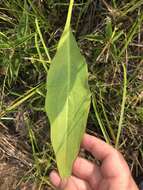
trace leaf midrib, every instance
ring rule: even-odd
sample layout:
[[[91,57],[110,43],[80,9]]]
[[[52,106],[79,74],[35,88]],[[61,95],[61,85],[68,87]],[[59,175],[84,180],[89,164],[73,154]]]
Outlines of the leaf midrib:
[[[68,137],[69,133],[68,135],[68,129],[69,115],[69,97],[70,85],[71,81],[70,80],[70,61],[71,63],[70,54],[70,27],[68,30],[69,35],[68,33],[67,44],[67,57],[68,55],[67,64],[67,79],[68,77],[67,81],[68,79],[67,84],[67,93],[66,108],[66,132],[67,130],[66,137],[65,136],[67,142]],[[68,143],[66,143],[66,145],[65,150],[66,148],[65,154],[68,150]]]

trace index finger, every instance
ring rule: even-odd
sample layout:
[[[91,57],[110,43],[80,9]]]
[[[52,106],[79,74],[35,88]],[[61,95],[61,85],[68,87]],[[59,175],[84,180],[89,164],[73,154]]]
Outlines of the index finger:
[[[107,157],[114,153],[115,153],[115,149],[110,145],[101,140],[96,137],[86,134],[85,134],[83,138],[83,140],[81,146],[88,151],[97,159],[101,161],[105,160]]]

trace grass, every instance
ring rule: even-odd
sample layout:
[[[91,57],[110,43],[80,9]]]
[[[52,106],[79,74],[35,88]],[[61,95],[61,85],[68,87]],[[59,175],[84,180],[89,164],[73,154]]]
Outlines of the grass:
[[[88,64],[89,74],[89,82],[92,93],[92,100],[93,104],[91,108],[88,123],[88,131],[94,133],[107,141],[120,150],[126,158],[129,164],[135,178],[142,174],[143,156],[143,92],[143,57],[142,53],[143,45],[143,0],[129,0],[119,1],[115,0],[107,1],[76,0],[74,7],[72,21],[72,27],[82,52],[85,56]],[[20,142],[24,136],[31,149],[27,150],[31,155],[33,160],[32,167],[25,171],[29,173],[23,174],[22,180],[38,184],[38,189],[44,189],[45,185],[49,185],[48,176],[50,169],[55,167],[55,162],[49,138],[49,124],[45,114],[44,105],[46,89],[46,77],[51,61],[55,54],[58,41],[62,32],[66,19],[68,7],[67,1],[51,0],[36,1],[32,0],[18,0],[12,1],[8,0],[0,1],[0,94],[0,112],[1,124],[7,127],[14,138],[18,133]]]

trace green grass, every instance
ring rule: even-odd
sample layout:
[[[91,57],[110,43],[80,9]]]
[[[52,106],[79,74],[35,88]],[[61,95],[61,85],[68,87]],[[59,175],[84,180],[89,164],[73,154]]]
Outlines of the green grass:
[[[128,162],[132,169],[133,175],[136,177],[142,173],[143,153],[142,155],[143,143],[143,71],[143,57],[142,53],[143,47],[143,0],[129,0],[119,1],[115,0],[109,1],[102,0],[102,1],[79,0],[75,2],[74,11],[72,19],[72,28],[82,52],[85,56],[88,64],[89,74],[89,82],[92,93],[92,100],[93,104],[90,111],[88,125],[89,130],[97,134],[123,152]],[[42,132],[49,135],[49,124],[45,113],[44,106],[46,90],[46,77],[51,61],[55,54],[57,45],[66,20],[68,5],[67,1],[51,0],[36,1],[32,0],[17,0],[13,1],[9,0],[0,1],[0,99],[0,114],[1,122],[10,128],[9,122],[10,118],[15,125],[17,115],[23,110],[23,115],[26,115],[23,120],[23,126],[28,129],[27,136],[31,149],[30,154],[33,155],[33,165],[27,176],[23,179],[34,181],[39,184],[39,189],[43,188],[45,184],[49,185],[48,176],[48,170],[55,167],[55,163],[51,145],[48,137],[44,142],[38,134],[37,126],[40,122]],[[136,160],[132,155],[134,153]]]

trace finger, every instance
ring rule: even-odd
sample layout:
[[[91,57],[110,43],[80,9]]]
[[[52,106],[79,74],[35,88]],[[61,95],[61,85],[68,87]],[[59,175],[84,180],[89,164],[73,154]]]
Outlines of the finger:
[[[85,180],[89,183],[91,187],[96,189],[101,179],[101,174],[99,168],[96,164],[94,164],[89,161],[82,158],[78,157],[74,163],[73,168],[73,174],[77,177],[83,180]]]
[[[72,176],[65,180],[61,180],[61,179],[58,174],[54,171],[52,172],[51,172],[50,176],[50,180],[55,187],[61,190],[91,190],[90,186],[89,185],[86,181],[80,179],[74,176]]]
[[[102,161],[107,157],[112,154],[114,154],[112,153],[116,150],[113,147],[101,140],[97,138],[87,134],[85,134],[83,138],[82,144],[81,146],[88,151],[97,159],[101,161]]]
[[[61,180],[59,176],[56,171],[52,171],[49,176],[51,183],[57,188],[60,186]]]
[[[94,157],[101,161],[102,161],[101,170],[102,175],[105,177],[118,177],[122,176],[125,178],[127,178],[130,173],[129,167],[128,166],[122,155],[115,149],[112,146],[97,138],[87,134],[85,134],[83,139],[82,146],[87,150],[93,154]]]
[[[129,179],[127,178],[131,175],[128,165],[123,157],[119,152],[115,150],[114,153],[108,155],[104,161],[101,166],[101,171],[103,176],[105,177],[112,178],[110,177],[115,177],[119,179],[120,178],[124,178],[124,180]]]

